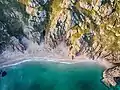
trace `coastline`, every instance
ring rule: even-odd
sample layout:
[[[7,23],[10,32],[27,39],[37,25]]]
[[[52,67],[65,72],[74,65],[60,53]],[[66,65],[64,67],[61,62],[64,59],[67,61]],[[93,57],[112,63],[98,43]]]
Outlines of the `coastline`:
[[[104,61],[100,59],[96,60],[93,60],[88,58],[83,55],[78,56],[74,59],[73,60],[69,57],[64,57],[63,55],[63,57],[59,55],[56,56],[52,55],[53,56],[46,55],[46,56],[42,54],[37,56],[38,55],[29,55],[25,54],[27,55],[21,55],[15,56],[11,58],[7,58],[6,60],[7,61],[3,60],[5,62],[2,63],[0,63],[0,68],[3,68],[12,66],[24,63],[24,62],[37,61],[37,62],[44,61],[53,62],[57,63],[70,64],[74,64],[83,62],[87,62],[85,63],[90,62],[95,63],[101,66],[105,69],[107,69],[111,67],[111,65],[107,62]]]
[[[42,62],[40,61],[47,62],[51,62],[65,64],[72,64],[87,63],[93,63],[98,65],[104,68],[105,69],[107,69],[111,67],[109,64],[110,63],[105,62],[101,62],[101,60],[92,60],[87,58],[83,58],[80,56],[78,57],[76,58],[78,59],[73,60],[68,59],[70,58],[63,58],[59,59],[61,58],[57,59],[59,58],[47,57],[22,57],[18,59],[12,60],[7,61],[1,64],[0,63],[0,68],[10,67],[13,66],[21,64],[27,62],[33,62],[31,61],[35,62],[33,61],[38,62]]]
[[[29,48],[25,53],[21,53],[17,51],[16,52],[6,51],[4,52],[2,56],[0,56],[0,68],[2,67],[6,67],[19,64],[29,61],[49,61],[59,63],[69,64],[73,64],[83,62],[93,62],[98,64],[106,69],[110,68],[112,66],[109,63],[101,59],[94,60],[90,59],[84,55],[81,55],[76,57],[72,60],[67,54],[68,54],[68,50],[65,46],[64,44],[60,44],[56,49],[49,51],[51,50],[46,49],[44,44],[42,45],[40,46],[42,47],[37,47],[36,49],[36,45],[34,49],[33,48]]]
[[[86,57],[83,55],[82,55],[75,57],[76,58],[72,60],[68,55],[68,48],[62,43],[55,49],[51,49],[51,50],[47,48],[48,47],[43,44],[40,45],[40,47],[34,46],[35,45],[31,46],[33,48],[30,48],[23,53],[21,53],[17,51],[16,52],[6,51],[0,56],[0,66],[9,66],[17,64],[28,61],[42,61],[39,59],[44,59],[44,61],[50,61],[60,63],[71,64],[83,62],[87,61],[92,62],[97,62],[92,60],[91,60]],[[31,59],[33,60],[30,60]]]
[[[43,56],[41,55],[36,56],[38,55],[22,55],[24,54],[16,56],[15,56],[11,58],[7,58],[6,61],[4,57],[3,60],[5,62],[0,63],[0,68],[8,67],[11,66],[20,64],[26,62],[33,61],[37,61],[37,62],[41,61],[45,61],[58,63],[69,64],[74,64],[84,62],[90,62],[95,63],[101,66],[105,69],[111,68],[113,65],[106,61],[102,59],[93,60],[88,58],[83,55],[78,56],[74,59],[73,60],[69,57],[63,57],[65,56],[62,57],[58,55],[57,56],[51,55],[53,56],[49,55],[51,56],[47,55],[45,56],[44,54]]]
[[[10,67],[16,65],[21,64],[25,62],[35,61],[38,62],[42,61],[47,62],[45,61],[58,63],[69,64],[74,64],[84,62],[89,62],[98,63],[96,61],[92,60],[85,59],[81,60],[76,60],[62,59],[53,58],[43,57],[28,57],[24,58],[20,58],[15,60],[11,60],[3,63],[1,65],[0,63],[0,68]]]

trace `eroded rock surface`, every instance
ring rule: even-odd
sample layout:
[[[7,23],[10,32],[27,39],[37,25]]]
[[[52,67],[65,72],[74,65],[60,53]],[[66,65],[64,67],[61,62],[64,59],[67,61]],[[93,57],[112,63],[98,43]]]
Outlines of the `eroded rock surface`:
[[[110,68],[104,71],[103,74],[103,78],[105,79],[101,80],[108,86],[113,85],[111,86],[116,86],[117,84],[115,80],[115,78],[119,78],[118,77],[120,78],[120,66],[117,66]]]
[[[62,41],[66,42],[66,44],[69,48],[69,56],[71,56],[73,58],[77,56],[77,55],[81,55],[85,54],[88,57],[94,59],[92,60],[103,59],[110,63],[114,64],[114,67],[112,67],[104,71],[103,76],[104,79],[103,80],[107,85],[114,86],[117,84],[114,79],[116,77],[120,77],[120,65],[119,67],[120,59],[120,48],[119,44],[120,38],[120,31],[119,33],[120,26],[119,21],[120,23],[120,14],[119,10],[120,10],[119,4],[120,6],[120,1],[118,0],[61,0],[63,1],[56,0],[56,2],[59,2],[58,6],[59,10],[58,12],[53,10],[57,10],[52,5],[53,12],[51,12],[56,14],[55,16],[51,14],[52,19],[51,19],[50,23],[50,27],[47,38],[48,42],[51,45],[49,46],[55,47]],[[61,6],[63,7],[59,7],[59,5]]]

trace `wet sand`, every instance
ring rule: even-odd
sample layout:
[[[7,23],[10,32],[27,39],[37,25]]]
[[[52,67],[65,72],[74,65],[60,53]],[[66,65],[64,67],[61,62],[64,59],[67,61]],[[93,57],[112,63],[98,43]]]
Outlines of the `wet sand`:
[[[34,60],[32,61],[36,60],[34,61],[40,61],[40,59],[44,59],[46,61],[50,61],[69,64],[75,63],[86,62],[93,62],[97,63],[105,68],[110,68],[112,65],[105,61],[101,59],[95,60],[90,59],[84,55],[82,55],[75,57],[72,61],[71,57],[68,56],[68,49],[65,45],[64,47],[64,44],[60,44],[56,49],[51,49],[51,50],[45,47],[44,43],[43,45],[39,46],[41,47],[32,46],[31,44],[31,47],[23,53],[17,52],[19,51],[14,52],[6,51],[0,56],[0,62],[1,60],[0,65],[2,67],[9,66],[17,64],[24,62]]]

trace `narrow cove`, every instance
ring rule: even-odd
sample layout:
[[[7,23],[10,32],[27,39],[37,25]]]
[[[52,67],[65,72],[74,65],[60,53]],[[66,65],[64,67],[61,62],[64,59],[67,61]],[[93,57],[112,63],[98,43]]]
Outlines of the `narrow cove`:
[[[1,77],[0,84],[0,90],[120,90],[118,86],[118,88],[109,88],[104,85],[100,80],[102,79],[102,73],[104,69],[101,66],[94,62],[82,62],[74,64],[68,64],[55,62],[47,61],[29,61],[20,64],[2,68],[3,71],[4,69],[7,73],[8,74],[4,77]]]

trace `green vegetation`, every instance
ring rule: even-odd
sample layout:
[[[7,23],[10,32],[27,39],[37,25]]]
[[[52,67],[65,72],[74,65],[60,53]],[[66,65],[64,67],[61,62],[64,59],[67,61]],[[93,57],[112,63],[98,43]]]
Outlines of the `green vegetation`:
[[[103,49],[103,52],[104,50],[108,52],[113,52],[114,55],[114,52],[118,52],[120,49],[120,44],[119,46],[120,40],[120,23],[119,25],[120,19],[120,15],[119,17],[120,11],[119,13],[120,7],[120,1],[118,0],[113,1],[115,2],[108,2],[107,0],[103,1],[105,2],[97,0],[93,2],[91,1],[93,0],[80,0],[73,4],[74,6],[79,12],[76,12],[76,10],[71,11],[75,13],[79,19],[75,19],[78,20],[79,24],[68,28],[70,28],[70,30],[65,30],[67,31],[66,33],[68,37],[70,44],[69,43],[70,50],[73,54],[71,55],[74,55],[81,50],[80,43],[77,42],[80,40],[81,36],[85,35],[87,33],[94,32],[94,35],[93,40],[91,40],[93,44],[92,46],[93,50],[92,48],[94,54],[93,55],[100,53]],[[58,17],[60,11],[59,10],[57,6],[56,11],[54,8],[55,14],[54,13],[53,17]],[[81,24],[81,18],[78,17],[83,12],[85,19]],[[97,43],[95,42],[99,43],[99,45],[95,47],[94,43]],[[67,15],[68,16],[71,18],[75,16]],[[100,49],[96,50],[94,49],[98,47]],[[67,22],[65,23],[69,23],[71,22]],[[104,53],[102,54],[104,57]],[[101,48],[100,48],[99,46],[101,46]],[[53,3],[55,3],[54,1]],[[71,48],[72,46],[72,50]],[[66,1],[67,3],[67,0]],[[93,3],[95,4],[92,4]]]
[[[50,22],[52,25],[52,21],[53,23],[56,18],[54,17],[58,16],[58,15],[62,9],[60,5],[61,5],[63,0],[52,0],[51,3],[51,7],[52,11],[50,15]]]
[[[50,3],[51,11],[48,11],[50,16],[48,24],[49,28],[47,27],[48,32],[52,33],[48,39],[50,39],[51,36],[52,38],[52,42],[58,42],[57,37],[61,37],[55,32],[61,32],[65,31],[66,38],[69,43],[68,45],[70,49],[70,53],[74,56],[80,51],[82,47],[80,46],[84,43],[79,43],[83,36],[89,33],[91,33],[94,35],[91,39],[93,40],[90,40],[92,44],[91,46],[87,46],[88,48],[92,48],[87,51],[88,54],[89,50],[93,50],[92,51],[93,56],[98,55],[106,56],[100,51],[105,51],[109,53],[109,52],[113,52],[112,54],[119,51],[120,49],[120,1],[118,0],[109,1],[107,0],[79,0],[75,2],[73,1],[70,2],[69,0],[52,0]],[[61,20],[62,21],[65,19],[65,14],[66,16],[66,20],[63,22],[60,22],[65,24],[63,24],[65,28],[63,29],[59,29],[58,30],[57,25],[60,25],[57,23],[59,16]],[[86,40],[89,40],[89,38],[90,37],[86,37]],[[84,41],[87,45],[89,45],[88,42]],[[38,9],[42,10],[43,8],[41,7]],[[71,23],[74,23],[72,26]],[[74,20],[71,19],[74,18]],[[63,36],[62,33],[61,36]],[[61,25],[60,27],[62,27]],[[97,42],[97,46],[96,44]],[[66,6],[67,5],[69,6]]]

